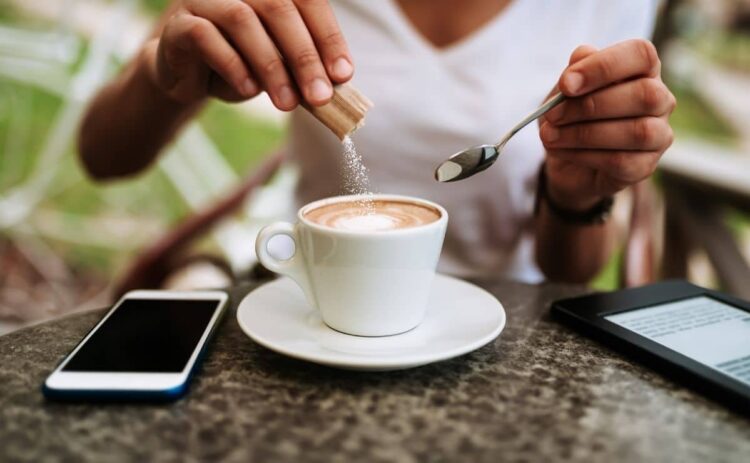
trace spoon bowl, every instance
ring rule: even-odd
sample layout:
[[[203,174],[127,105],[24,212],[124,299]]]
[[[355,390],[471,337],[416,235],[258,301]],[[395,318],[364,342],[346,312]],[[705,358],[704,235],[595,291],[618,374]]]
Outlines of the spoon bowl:
[[[469,148],[453,155],[437,167],[435,171],[435,179],[440,182],[450,182],[465,179],[488,168],[497,160],[505,145],[518,131],[550,110],[565,100],[565,96],[558,92],[515,126],[495,145],[480,145]]]
[[[472,147],[457,153],[453,155],[439,166],[435,171],[435,179],[440,182],[448,182],[457,181],[472,175],[486,169],[492,164],[499,154],[499,152],[495,145],[486,144]]]

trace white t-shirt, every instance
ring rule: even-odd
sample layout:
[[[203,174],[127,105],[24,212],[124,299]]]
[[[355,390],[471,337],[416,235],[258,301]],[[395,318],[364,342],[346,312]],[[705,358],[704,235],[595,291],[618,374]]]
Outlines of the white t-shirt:
[[[369,172],[371,184],[376,192],[412,195],[436,201],[449,212],[449,224],[439,270],[465,277],[500,276],[534,282],[542,277],[533,260],[532,214],[537,171],[544,155],[536,124],[530,124],[508,144],[502,156],[492,168],[468,180],[445,184],[436,183],[432,175],[437,164],[453,153],[473,145],[495,142],[514,124],[541,103],[556,82],[572,51],[581,43],[604,47],[625,39],[650,36],[659,0],[516,0],[482,28],[459,42],[439,50],[420,35],[393,0],[335,0],[331,2],[356,64],[353,84],[376,104],[366,116],[366,125],[352,136]],[[304,110],[296,110],[291,119],[289,153],[300,166],[301,177],[296,198],[301,204],[341,193],[342,145],[331,133]]]

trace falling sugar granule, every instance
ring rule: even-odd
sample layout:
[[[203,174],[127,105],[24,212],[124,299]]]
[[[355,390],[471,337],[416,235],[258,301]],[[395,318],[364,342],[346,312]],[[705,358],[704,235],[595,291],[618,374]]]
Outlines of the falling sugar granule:
[[[353,195],[362,195],[362,199],[358,201],[363,208],[365,213],[369,215],[374,213],[374,206],[372,198],[373,194],[370,189],[368,174],[367,169],[364,165],[361,157],[357,152],[354,143],[350,137],[346,136],[342,141],[344,153],[343,186],[346,194]]]

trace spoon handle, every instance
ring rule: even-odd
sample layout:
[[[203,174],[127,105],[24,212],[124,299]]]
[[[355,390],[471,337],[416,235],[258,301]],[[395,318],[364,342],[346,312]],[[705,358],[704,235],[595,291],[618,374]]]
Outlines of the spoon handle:
[[[538,108],[526,117],[509,131],[495,146],[498,151],[511,138],[524,127],[544,114],[565,100],[566,96],[559,92],[551,97]]]

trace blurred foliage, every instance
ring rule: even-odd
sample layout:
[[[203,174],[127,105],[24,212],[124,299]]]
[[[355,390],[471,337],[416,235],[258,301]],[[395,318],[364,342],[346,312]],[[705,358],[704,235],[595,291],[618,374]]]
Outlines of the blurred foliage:
[[[111,184],[103,187],[86,180],[77,162],[72,149],[59,170],[56,184],[70,185],[44,201],[42,206],[72,214],[95,215],[116,212],[124,215],[157,220],[167,226],[181,219],[190,211],[159,169],[152,169],[132,180]],[[12,149],[1,149],[0,154],[0,188],[5,188],[23,178],[31,169],[35,157],[27,153],[38,153],[49,126],[60,106],[58,98],[34,89],[0,81],[0,96],[6,101],[15,101],[12,105],[4,103],[0,109],[0,141],[24,147],[22,152]],[[251,119],[239,112],[235,106],[212,101],[202,112],[199,121],[233,169],[239,174],[248,172],[261,161],[265,154],[277,149],[283,138],[283,130],[272,123]],[[671,85],[679,103],[671,121],[678,133],[689,133],[729,144],[736,136],[726,122],[691,90]],[[70,264],[98,270],[110,274],[130,257],[130,251],[117,254],[108,249],[60,244]],[[621,255],[618,251],[592,284],[595,289],[606,290],[617,287]],[[9,153],[16,153],[12,162],[8,159]]]
[[[724,145],[731,145],[737,141],[738,135],[730,124],[692,88],[678,83],[668,81],[667,84],[677,100],[677,107],[669,120],[677,135],[689,135],[706,139],[706,140]]]
[[[623,253],[622,249],[618,249],[612,256],[601,272],[591,281],[590,286],[595,289],[603,291],[613,290],[619,288],[619,280],[622,257]]]
[[[729,209],[727,212],[727,223],[731,230],[735,233],[738,238],[744,233],[750,233],[750,216],[747,214],[739,211],[735,209]]]
[[[17,183],[27,175],[34,164],[35,156],[28,154],[39,152],[44,141],[43,134],[47,131],[54,116],[60,106],[60,100],[46,93],[0,80],[0,190]]]
[[[171,2],[171,0],[140,0],[144,8],[150,12],[155,13],[159,13],[163,11]]]
[[[64,212],[63,217],[132,217],[134,221],[144,220],[167,227],[189,214],[189,209],[161,170],[153,168],[134,178],[104,185],[96,184],[88,180],[80,167],[73,146],[57,167],[52,187],[40,205],[42,209]],[[61,99],[34,88],[0,80],[0,192],[23,181],[34,167],[36,159],[54,118],[61,106]],[[271,123],[249,118],[230,105],[212,101],[205,109],[199,118],[200,123],[232,168],[240,175],[247,173],[278,146],[283,137],[283,129]],[[119,267],[121,262],[128,259],[133,250],[123,249],[120,253],[107,248],[52,241],[52,246],[59,250],[69,264],[99,271],[109,275]],[[61,223],[59,228],[65,228],[67,224]]]
[[[3,20],[5,22],[9,22],[17,18],[16,8],[15,10],[9,3],[0,2],[0,20]]]
[[[708,57],[726,67],[731,68],[745,72],[750,72],[750,34],[735,32],[731,33],[724,31],[718,31],[703,37],[699,40],[691,41],[691,45]]]
[[[113,214],[159,223],[164,229],[187,215],[189,209],[160,169],[153,168],[133,179],[104,186],[94,184],[86,178],[78,164],[73,146],[58,168],[53,188],[40,206],[74,215],[100,216]],[[0,192],[24,179],[33,167],[36,157],[60,105],[58,98],[32,88],[0,80]],[[228,163],[241,176],[254,168],[266,154],[278,148],[284,136],[284,129],[266,121],[250,119],[231,105],[212,101],[201,114],[199,121]],[[731,126],[690,87],[668,82],[679,104],[670,121],[678,135],[688,134],[723,144],[733,144],[738,138]],[[689,42],[706,55],[720,63],[737,69],[750,70],[750,35],[715,33]],[[104,275],[110,275],[125,261],[132,257],[133,249],[115,253],[112,249],[58,242],[54,244],[70,264],[101,270]],[[618,251],[593,283],[593,287],[603,290],[616,288],[622,254]],[[0,0],[0,20],[5,23],[37,24],[34,18],[20,17],[11,6]],[[141,7],[155,16],[166,8],[171,0],[140,0]],[[730,222],[737,234],[750,227],[748,216],[736,213],[731,215]]]
[[[230,165],[240,174],[247,172],[257,165],[263,158],[263,154],[269,154],[278,148],[283,138],[283,129],[274,123],[258,119],[252,119],[240,113],[235,106],[217,101],[212,101],[199,117],[199,121]]]

